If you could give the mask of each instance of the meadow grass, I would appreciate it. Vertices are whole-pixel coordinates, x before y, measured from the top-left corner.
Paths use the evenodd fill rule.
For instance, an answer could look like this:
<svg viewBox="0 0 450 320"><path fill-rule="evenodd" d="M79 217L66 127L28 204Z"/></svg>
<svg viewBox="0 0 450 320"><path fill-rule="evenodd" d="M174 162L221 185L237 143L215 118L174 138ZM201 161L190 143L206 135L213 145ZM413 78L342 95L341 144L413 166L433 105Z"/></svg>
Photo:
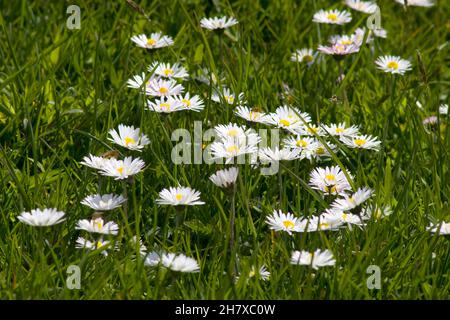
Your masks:
<svg viewBox="0 0 450 320"><path fill-rule="evenodd" d="M424 118L438 113L439 105L448 101L449 76L448 41L450 1L440 1L432 8L404 7L393 1L379 1L382 27L388 31L387 39L376 38L373 45L363 45L358 53L345 57L341 64L346 78L338 84L339 64L328 55L310 67L288 61L294 49L324 44L330 35L348 33L365 26L367 16L351 10L353 21L343 27L312 23L312 16L318 9L345 8L340 2L323 0L293 1L235 1L165 0L139 1L151 22L134 10L124 1L78 1L81 11L81 30L69 30L66 25L68 1L32 1L19 0L1 2L0 29L0 299L449 299L450 241L425 230L431 221L449 220L450 175L449 170L450 133L446 116L440 115L438 124L432 129L421 124ZM228 252L230 199L207 178L223 165L175 165L170 158L175 141L170 141L171 130L184 127L193 133L193 121L201 121L204 129L231 122L245 123L233 114L234 107L209 100L211 88L197 81L185 82L186 90L204 96L205 108L202 112L180 112L165 116L146 110L144 95L126 86L127 79L146 70L149 64L155 61L182 62L192 75L203 66L223 75L222 82L235 92L244 92L249 104L271 113L282 103L283 82L293 88L288 102L311 115L315 122L357 124L366 133L379 137L383 148L378 152L342 148L335 156L353 175L355 187L368 186L374 190L373 203L392 206L393 214L379 221L371 220L365 228L343 229L337 232L296 233L292 236L271 231L265 222L266 216L278 209L306 217L321 213L327 204L307 184L313 164L307 161L294 161L283 165L281 199L277 176L264 176L247 164L240 167L236 198L236 252ZM75 241L82 232L75 230L76 221L91 216L92 210L79 203L86 195L101 192L122 194L125 185L78 163L89 153L98 155L117 148L107 140L107 131L121 123L138 126L152 141L142 152L127 152L143 159L147 166L127 187L127 219L123 208L108 213L106 217L119 223L121 248L106 257L99 252L75 249ZM196 259L200 267L200 273L179 274L163 269L144 266L138 247L127 241L137 233L149 250L160 249L185 254ZM175 208L154 204L160 190L179 183L199 190L205 205L186 208L184 222L175 230ZM19 213L39 207L55 207L67 213L67 220L59 225L40 229L19 223ZM313 250L317 248L332 250L337 265L317 270L289 263L292 250ZM398 55L412 62L414 68L403 76L392 76L375 68L374 60L384 54ZM132 35L160 31L173 37L176 45L148 52L130 41ZM203 17L219 15L235 16L240 22L220 36L201 28L198 21ZM70 290L66 287L67 269L71 264L81 267L81 290ZM366 283L369 265L379 266L381 273L381 290L369 289ZM263 265L272 273L269 282L248 276L251 267ZM240 277L236 283L233 278L236 263ZM168 229L173 234L168 239L163 236ZM325 165L335 164L331 158ZM235 254L240 260L230 259Z"/></svg>

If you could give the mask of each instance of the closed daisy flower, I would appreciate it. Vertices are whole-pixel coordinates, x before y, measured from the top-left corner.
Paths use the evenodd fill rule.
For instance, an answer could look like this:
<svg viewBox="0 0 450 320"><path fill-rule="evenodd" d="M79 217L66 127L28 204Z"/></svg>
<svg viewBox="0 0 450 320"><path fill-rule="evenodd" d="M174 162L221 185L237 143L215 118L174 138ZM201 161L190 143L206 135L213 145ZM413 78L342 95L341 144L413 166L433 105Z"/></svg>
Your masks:
<svg viewBox="0 0 450 320"><path fill-rule="evenodd" d="M107 176L113 177L117 180L125 179L138 173L144 169L145 163L139 158L126 157L124 160L108 159L103 167L100 172L100 174Z"/></svg>
<svg viewBox="0 0 450 320"><path fill-rule="evenodd" d="M333 10L321 10L314 14L313 18L313 22L319 23L334 24L342 25L347 23L351 21L352 20L351 15L350 13L344 10L345 11Z"/></svg>
<svg viewBox="0 0 450 320"><path fill-rule="evenodd" d="M351 8L357 11L359 11L368 14L372 14L376 12L378 5L374 2L370 1L350 0L345 0L345 4Z"/></svg>
<svg viewBox="0 0 450 320"><path fill-rule="evenodd" d="M378 151L381 143L382 142L376 139L378 138L368 135L356 135L358 136L348 137L341 137L341 141L346 145L349 147L353 148L364 149L369 149L373 150Z"/></svg>
<svg viewBox="0 0 450 320"><path fill-rule="evenodd" d="M259 110L258 108L254 108L250 109L249 107L243 106L238 106L236 109L235 114L249 122L261 123L265 123L267 115Z"/></svg>
<svg viewBox="0 0 450 320"><path fill-rule="evenodd" d="M164 189L159 192L159 198L155 202L161 205L168 205L177 206L181 205L185 206L190 205L188 206L197 205L202 205L205 203L202 201L200 201L200 192L190 188L191 187L171 187L168 189Z"/></svg>
<svg viewBox="0 0 450 320"><path fill-rule="evenodd" d="M200 267L195 259L188 257L183 254L177 255L173 253L167 253L162 255L161 260L161 264L165 267L173 271L187 273L195 273L200 271Z"/></svg>
<svg viewBox="0 0 450 320"><path fill-rule="evenodd" d="M382 56L378 58L375 62L375 63L380 70L382 70L387 73L398 74L402 75L407 71L411 70L411 63L407 60L401 58L397 56L391 56L387 55L389 56Z"/></svg>
<svg viewBox="0 0 450 320"><path fill-rule="evenodd" d="M276 231L285 231L290 235L294 232L299 232L302 228L301 219L295 217L290 213L285 214L280 210L277 212L275 209L271 216L267 216L266 222L270 228Z"/></svg>
<svg viewBox="0 0 450 320"><path fill-rule="evenodd" d="M343 198L339 198L334 201L331 205L332 208L337 209L343 211L348 211L353 209L359 206L363 203L370 198L373 192L372 190L366 187L358 189L354 194L350 195L345 194L344 193Z"/></svg>
<svg viewBox="0 0 450 320"><path fill-rule="evenodd" d="M305 49L300 49L295 51L292 55L291 57L291 61L302 63L305 63L309 65L313 64L315 59L314 51L313 50L308 48L303 48Z"/></svg>
<svg viewBox="0 0 450 320"><path fill-rule="evenodd" d="M79 162L82 164L91 168L99 170L102 169L105 163L108 159L101 157L95 156L91 154L88 155L90 156L87 156L83 157L83 161Z"/></svg>
<svg viewBox="0 0 450 320"><path fill-rule="evenodd" d="M239 170L238 168L234 167L231 168L218 171L209 177L210 180L217 186L223 188L227 188L232 187L235 183L238 176Z"/></svg>
<svg viewBox="0 0 450 320"><path fill-rule="evenodd" d="M319 190L325 193L334 194L332 195L341 194L346 191L352 189L345 175L342 171L338 166L332 166L334 167L317 168L312 171L309 183L312 188Z"/></svg>
<svg viewBox="0 0 450 320"><path fill-rule="evenodd" d="M134 126L126 126L121 123L118 127L118 131L112 129L108 132L111 137L107 139L113 142L130 150L134 150L139 151L144 148L144 146L150 143L149 139L145 134L141 134L139 127L135 129Z"/></svg>
<svg viewBox="0 0 450 320"><path fill-rule="evenodd" d="M81 204L88 206L93 209L97 211L105 211L112 210L121 206L126 200L122 195L108 194L102 195L96 194L94 195L90 195L84 198L81 202Z"/></svg>
<svg viewBox="0 0 450 320"><path fill-rule="evenodd" d="M103 219L101 217L90 220L84 219L78 221L76 226L75 229L82 230L92 233L104 234L109 235L117 235L118 233L119 228L117 224L116 223L112 221L106 223L105 224Z"/></svg>
<svg viewBox="0 0 450 320"><path fill-rule="evenodd" d="M450 235L450 222L446 222L444 221L437 225L430 224L430 226L426 229L432 233L437 233L440 235Z"/></svg>
<svg viewBox="0 0 450 320"><path fill-rule="evenodd" d="M325 266L334 266L336 262L331 251L327 250L322 250L318 249L314 252L302 251L296 251L292 252L291 260L291 264L298 265L305 265L310 266L314 269L318 269Z"/></svg>
<svg viewBox="0 0 450 320"><path fill-rule="evenodd" d="M40 209L34 209L29 212L23 212L18 216L18 220L26 224L33 226L39 227L52 226L60 223L64 221L65 213L54 208L46 208L42 210Z"/></svg>
<svg viewBox="0 0 450 320"><path fill-rule="evenodd" d="M188 92L187 92L184 97L182 96L177 96L176 99L181 102L181 108L185 110L191 110L197 112L202 111L204 108L204 103L202 99L197 95L193 95L192 98Z"/></svg>
<svg viewBox="0 0 450 320"><path fill-rule="evenodd" d="M200 20L200 24L202 28L205 28L209 30L223 29L228 28L237 24L238 24L238 22L235 18L231 17L227 17L225 16L223 17L203 18Z"/></svg>
<svg viewBox="0 0 450 320"><path fill-rule="evenodd" d="M165 97L179 95L184 92L184 87L180 84L178 84L175 80L171 79L167 80L155 78L151 78L147 83L146 91L148 95L158 97Z"/></svg>
<svg viewBox="0 0 450 320"><path fill-rule="evenodd" d="M160 113L170 113L178 111L184 110L183 104L179 98L173 97L169 97L167 98L155 99L155 101L148 100L147 103L148 110Z"/></svg>
<svg viewBox="0 0 450 320"><path fill-rule="evenodd" d="M173 45L174 42L172 38L161 33L153 33L148 37L144 34L137 35L132 37L131 40L137 44L140 47L148 49L153 49L160 48Z"/></svg>
<svg viewBox="0 0 450 320"><path fill-rule="evenodd" d="M413 6L428 7L434 6L435 2L432 0L394 0L398 3L409 6Z"/></svg>
<svg viewBox="0 0 450 320"><path fill-rule="evenodd" d="M153 73L155 75L166 78L174 78L185 79L189 77L187 70L178 63L171 65L168 63L164 63L156 61L155 61L148 67L148 71Z"/></svg>

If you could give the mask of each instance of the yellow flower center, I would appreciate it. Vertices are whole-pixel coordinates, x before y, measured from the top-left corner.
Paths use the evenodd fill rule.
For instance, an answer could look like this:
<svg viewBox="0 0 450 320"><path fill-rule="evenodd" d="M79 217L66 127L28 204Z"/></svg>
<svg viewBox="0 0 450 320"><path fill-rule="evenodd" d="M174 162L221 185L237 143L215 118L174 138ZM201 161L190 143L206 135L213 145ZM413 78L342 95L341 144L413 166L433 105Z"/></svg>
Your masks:
<svg viewBox="0 0 450 320"><path fill-rule="evenodd" d="M397 62L395 61L390 61L387 65L388 68L392 69L397 70L399 66Z"/></svg>
<svg viewBox="0 0 450 320"><path fill-rule="evenodd" d="M170 110L170 104L168 103L161 103L160 106L161 109Z"/></svg>
<svg viewBox="0 0 450 320"><path fill-rule="evenodd" d="M187 107L190 107L191 105L191 104L190 100L186 99L182 99L182 103Z"/></svg>
<svg viewBox="0 0 450 320"><path fill-rule="evenodd" d="M227 146L226 151L229 153L233 154L237 154L239 152L239 148L235 145L233 145L228 147Z"/></svg>
<svg viewBox="0 0 450 320"><path fill-rule="evenodd" d="M150 38L148 39L147 40L147 44L150 45L155 45L157 41L154 39Z"/></svg>
<svg viewBox="0 0 450 320"><path fill-rule="evenodd" d="M342 219L343 221L347 221L348 214L347 213L343 213L342 215Z"/></svg>
<svg viewBox="0 0 450 320"><path fill-rule="evenodd" d="M364 139L355 139L354 142L357 146L362 146L366 144L366 140Z"/></svg>
<svg viewBox="0 0 450 320"><path fill-rule="evenodd" d="M325 176L325 179L330 181L334 181L336 179L335 175L331 174L329 174Z"/></svg>
<svg viewBox="0 0 450 320"><path fill-rule="evenodd" d="M159 90L160 93L163 94L167 94L169 90L165 87L161 87Z"/></svg>
<svg viewBox="0 0 450 320"><path fill-rule="evenodd" d="M342 40L341 43L343 45L351 45L352 43L352 41L350 40Z"/></svg>
<svg viewBox="0 0 450 320"><path fill-rule="evenodd" d="M234 102L234 97L230 95L231 96L224 96L225 100L229 103L230 103L230 104Z"/></svg>
<svg viewBox="0 0 450 320"><path fill-rule="evenodd" d="M249 118L252 120L258 120L260 117L261 113L259 112L250 111L249 114Z"/></svg>
<svg viewBox="0 0 450 320"><path fill-rule="evenodd" d="M100 241L98 241L96 245L97 250L98 249L102 247L103 245L104 244Z"/></svg>
<svg viewBox="0 0 450 320"><path fill-rule="evenodd" d="M168 68L169 69L166 69L162 72L166 75L164 76L170 76L174 74L174 71L173 70Z"/></svg>
<svg viewBox="0 0 450 320"><path fill-rule="evenodd" d="M290 126L291 124L291 122L289 120L285 119L281 119L279 122L280 124L286 127Z"/></svg>
<svg viewBox="0 0 450 320"><path fill-rule="evenodd" d="M183 197L183 195L179 193L178 192L175 196L175 197L177 201L181 201Z"/></svg>
<svg viewBox="0 0 450 320"><path fill-rule="evenodd" d="M132 138L132 137L127 136L124 140L125 140L125 145L128 146L130 144L134 144L136 143L135 139Z"/></svg>
<svg viewBox="0 0 450 320"><path fill-rule="evenodd" d="M95 225L98 230L102 230L103 226L103 221L100 219L99 219L95 221Z"/></svg>
<svg viewBox="0 0 450 320"><path fill-rule="evenodd" d="M313 56L309 55L305 55L303 58L304 63L305 62L309 62L313 61Z"/></svg>
<svg viewBox="0 0 450 320"><path fill-rule="evenodd" d="M310 127L309 129L308 127L308 132L312 134L317 133L318 129L319 128Z"/></svg>
<svg viewBox="0 0 450 320"><path fill-rule="evenodd" d="M306 141L302 139L296 141L296 145L301 147L303 148L307 147L308 144L307 141Z"/></svg>
<svg viewBox="0 0 450 320"><path fill-rule="evenodd" d="M325 151L323 147L318 147L316 150L316 154L319 154L320 155L325 153Z"/></svg>
<svg viewBox="0 0 450 320"><path fill-rule="evenodd" d="M123 171L124 169L122 165L121 167L119 167L116 169L119 174L122 175L123 173Z"/></svg>
<svg viewBox="0 0 450 320"><path fill-rule="evenodd" d="M234 137L238 135L239 133L239 131L237 129L233 128L234 129L230 129L228 132L228 135Z"/></svg>
<svg viewBox="0 0 450 320"><path fill-rule="evenodd" d="M249 277L254 277L255 275L255 271L253 270L252 269L249 273Z"/></svg>
<svg viewBox="0 0 450 320"><path fill-rule="evenodd" d="M296 225L293 222L289 220L286 220L282 222L285 228L290 229L291 229Z"/></svg>
<svg viewBox="0 0 450 320"><path fill-rule="evenodd" d="M337 15L333 13L331 13L327 15L328 20L333 21L337 21Z"/></svg>
<svg viewBox="0 0 450 320"><path fill-rule="evenodd" d="M345 129L343 128L336 128L336 133L343 133Z"/></svg>
<svg viewBox="0 0 450 320"><path fill-rule="evenodd" d="M330 227L330 224L328 223L320 223L319 225L319 229L328 228Z"/></svg>

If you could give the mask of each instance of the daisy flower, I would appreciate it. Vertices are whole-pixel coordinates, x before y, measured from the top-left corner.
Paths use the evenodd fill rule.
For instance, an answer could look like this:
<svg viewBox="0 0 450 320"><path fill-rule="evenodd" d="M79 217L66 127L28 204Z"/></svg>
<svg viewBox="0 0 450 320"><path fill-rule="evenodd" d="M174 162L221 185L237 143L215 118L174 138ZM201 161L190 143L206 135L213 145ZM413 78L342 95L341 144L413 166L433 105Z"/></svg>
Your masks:
<svg viewBox="0 0 450 320"><path fill-rule="evenodd" d="M372 196L373 192L372 190L366 187L358 189L354 194L350 195L345 194L344 193L343 198L339 198L334 201L331 205L332 209L337 209L343 211L349 211L359 206L367 200Z"/></svg>
<svg viewBox="0 0 450 320"><path fill-rule="evenodd" d="M256 277L264 281L266 281L270 279L270 273L263 264L258 270L254 267L256 266L252 266L248 275L249 279L250 278Z"/></svg>
<svg viewBox="0 0 450 320"><path fill-rule="evenodd" d="M156 61L155 61L148 67L148 71L153 73L155 75L166 78L174 78L185 79L189 77L187 70L178 63L171 65L168 63L164 63Z"/></svg>
<svg viewBox="0 0 450 320"><path fill-rule="evenodd" d="M151 252L147 254L145 254L144 263L144 265L149 266L151 267L156 266L161 263L161 257L163 253L162 254L155 252Z"/></svg>
<svg viewBox="0 0 450 320"><path fill-rule="evenodd" d="M293 149L297 149L301 151L311 151L311 152L315 149L315 145L317 145L317 141L314 137L300 136L295 137L291 136L283 140L285 147L287 147Z"/></svg>
<svg viewBox="0 0 450 320"><path fill-rule="evenodd" d="M378 138L368 135L355 135L357 136L349 137L344 137L346 136L341 137L341 141L346 145L351 148L366 149L371 149L377 151L379 150L379 147L381 143L382 142L376 139Z"/></svg>
<svg viewBox="0 0 450 320"><path fill-rule="evenodd" d="M238 21L233 17L229 17L223 16L225 17L201 18L200 23L201 27L210 30L223 29L228 28L237 24L238 24Z"/></svg>
<svg viewBox="0 0 450 320"><path fill-rule="evenodd" d="M144 146L150 143L149 139L145 134L141 134L139 127L135 129L134 126L126 126L120 123L118 127L118 132L114 129L109 130L109 135L111 136L108 140L126 148L130 150L134 150L139 151L144 148Z"/></svg>
<svg viewBox="0 0 450 320"><path fill-rule="evenodd" d="M184 92L184 87L180 84L178 84L175 80L171 79L165 80L164 79L152 78L147 83L146 93L151 96L162 97L166 97L170 96L179 95Z"/></svg>
<svg viewBox="0 0 450 320"><path fill-rule="evenodd" d="M386 30L383 28L378 28L376 29L370 29L369 32L373 32L373 34L377 37L383 38L387 38L387 30Z"/></svg>
<svg viewBox="0 0 450 320"><path fill-rule="evenodd" d="M326 146L323 143L319 141L317 141L308 151L304 151L304 157L310 160L310 159L314 158L317 159L322 158L331 157L331 155L329 151L326 147L327 146L330 149L334 152L338 151L337 150L337 146L331 143L327 143Z"/></svg>
<svg viewBox="0 0 450 320"><path fill-rule="evenodd" d="M112 210L121 206L126 200L122 195L108 194L103 195L97 194L93 194L95 195L90 195L84 198L81 202L81 204L88 206L93 209L97 211L105 211Z"/></svg>
<svg viewBox="0 0 450 320"><path fill-rule="evenodd" d="M273 148L275 149L267 148L263 148L259 149L258 155L261 161L268 162L289 161L300 158L300 150L286 148L280 149L277 147Z"/></svg>
<svg viewBox="0 0 450 320"><path fill-rule="evenodd" d="M82 237L78 237L76 241L76 243L75 247L78 249L86 249L90 250L105 249L109 246L110 242L111 241L103 241L103 239L100 239L94 242L93 242ZM101 253L105 256L109 255L108 254L106 250L103 250Z"/></svg>
<svg viewBox="0 0 450 320"><path fill-rule="evenodd" d="M180 187L171 187L168 189L164 189L159 192L159 198L155 202L161 205L170 205L174 206L185 205L202 205L205 203L202 201L200 201L200 192L190 188L191 187L184 187L178 186Z"/></svg>
<svg viewBox="0 0 450 320"><path fill-rule="evenodd" d="M231 163L235 157L242 156L246 154L252 154L258 151L257 145L260 141L260 137L256 134L253 133L251 134L238 137L230 137L226 138L221 141L216 141L212 143L210 148L212 155L212 159L218 159L225 158L225 163Z"/></svg>
<svg viewBox="0 0 450 320"><path fill-rule="evenodd" d="M309 65L311 65L314 63L315 55L312 49L307 48L303 48L303 49L296 50L292 55L290 59L292 61L301 63L305 63Z"/></svg>
<svg viewBox="0 0 450 320"><path fill-rule="evenodd" d="M161 264L165 267L174 271L178 272L191 273L199 272L200 270L199 266L196 260L192 258L188 257L183 254L177 255L173 253L162 254L161 260Z"/></svg>
<svg viewBox="0 0 450 320"><path fill-rule="evenodd" d="M145 81L146 77L145 73L140 74L142 75L135 75L130 79L128 79L127 83L127 87L137 89L141 89L144 85L145 93L148 94L147 85L149 82L150 84L150 78L146 83Z"/></svg>
<svg viewBox="0 0 450 320"><path fill-rule="evenodd" d="M443 104L439 106L439 113L443 115L448 115L449 109L448 105L447 104Z"/></svg>
<svg viewBox="0 0 450 320"><path fill-rule="evenodd" d="M269 226L270 229L277 231L284 231L291 235L292 235L292 232L299 232L302 228L301 223L301 219L295 217L290 213L285 214L280 210L277 212L275 209L272 214L266 218L266 222Z"/></svg>
<svg viewBox="0 0 450 320"><path fill-rule="evenodd" d="M168 98L155 99L155 103L148 99L147 104L148 110L153 111L159 113L170 113L183 110L185 109L182 102L183 101L178 98L169 96Z"/></svg>
<svg viewBox="0 0 450 320"><path fill-rule="evenodd" d="M238 106L236 109L235 114L249 122L261 123L265 123L267 115L265 113L261 112L256 108L250 109L249 107L243 106Z"/></svg>
<svg viewBox="0 0 450 320"><path fill-rule="evenodd" d="M88 155L90 156L87 156L83 157L83 161L79 162L82 164L91 168L98 170L102 169L105 163L108 159L101 157L95 156L91 154Z"/></svg>
<svg viewBox="0 0 450 320"><path fill-rule="evenodd" d="M325 266L334 266L336 262L331 251L327 250L322 250L318 249L314 252L302 251L296 251L292 252L291 260L291 264L298 265L306 265L310 266L314 269L318 269Z"/></svg>
<svg viewBox="0 0 450 320"><path fill-rule="evenodd" d="M322 126L311 124L306 125L302 126L295 130L298 135L303 136L325 136L326 134L326 132Z"/></svg>
<svg viewBox="0 0 450 320"><path fill-rule="evenodd" d="M371 14L375 13L378 7L376 3L371 1L350 0L345 0L345 4L351 8L357 11L359 11L367 14Z"/></svg>
<svg viewBox="0 0 450 320"><path fill-rule="evenodd" d="M382 56L377 58L376 62L375 63L381 71L382 70L387 73L398 74L402 75L407 71L411 70L411 63L407 60L401 58L397 56L392 56L386 55L388 56Z"/></svg>
<svg viewBox="0 0 450 320"><path fill-rule="evenodd" d="M214 102L221 103L223 101L228 104L234 104L236 101L236 95L233 93L227 88L223 88L222 92L214 92L211 97L211 98ZM239 103L245 103L244 97L244 93L240 93L237 99Z"/></svg>
<svg viewBox="0 0 450 320"><path fill-rule="evenodd" d="M437 124L438 121L438 117L433 115L433 116L428 117L424 119L422 123L424 124L422 125L433 125Z"/></svg>
<svg viewBox="0 0 450 320"><path fill-rule="evenodd" d="M75 229L82 230L84 230L91 233L96 233L108 235L117 235L118 233L119 228L117 224L116 223L112 221L108 222L105 224L103 219L100 217L91 220L83 219L78 221L76 226Z"/></svg>
<svg viewBox="0 0 450 320"><path fill-rule="evenodd" d="M318 12L314 14L313 18L313 22L319 23L334 24L342 25L351 21L352 20L351 15L350 13L345 10L344 11L334 10L319 10Z"/></svg>
<svg viewBox="0 0 450 320"><path fill-rule="evenodd" d="M357 215L351 213L336 209L328 209L323 213L321 214L319 218L322 223L329 224L339 225L346 224L350 226L351 225L357 225L361 226L362 224L362 219Z"/></svg>
<svg viewBox="0 0 450 320"><path fill-rule="evenodd" d="M144 169L145 163L139 158L126 157L124 160L108 159L105 163L103 167L100 171L100 174L107 176L113 177L117 180L125 179L138 173Z"/></svg>
<svg viewBox="0 0 450 320"><path fill-rule="evenodd" d="M181 109L187 110L191 110L197 112L202 111L204 108L204 103L201 98L197 95L193 95L192 98L188 92L187 92L184 97L182 96L178 96L175 98L181 102Z"/></svg>
<svg viewBox="0 0 450 320"><path fill-rule="evenodd" d="M430 224L430 226L426 229L432 233L437 233L440 235L450 235L450 222L446 222L444 221L437 225Z"/></svg>
<svg viewBox="0 0 450 320"><path fill-rule="evenodd" d="M434 0L394 0L398 3L409 6L413 6L428 7L434 6L435 3Z"/></svg>
<svg viewBox="0 0 450 320"><path fill-rule="evenodd" d="M352 137L358 135L359 131L359 130L358 126L352 125L354 126L347 127L345 121L344 123L325 125L324 124L324 128L326 132L333 136L344 137L342 136Z"/></svg>
<svg viewBox="0 0 450 320"><path fill-rule="evenodd" d="M173 39L170 36L162 35L162 33L152 33L149 38L144 34L136 35L131 38L131 40L137 44L137 46L148 49L153 49L160 48L173 45L174 43Z"/></svg>
<svg viewBox="0 0 450 320"><path fill-rule="evenodd" d="M338 194L342 194L343 192L352 189L345 175L338 166L332 166L334 167L317 168L312 171L309 183L313 189L319 190L325 193L329 193L334 195Z"/></svg>
<svg viewBox="0 0 450 320"><path fill-rule="evenodd" d="M374 206L370 206L362 209L360 214L363 220L368 220L372 217L376 220L380 220L392 214L392 208L388 205L383 207Z"/></svg>
<svg viewBox="0 0 450 320"><path fill-rule="evenodd" d="M29 212L23 212L18 216L18 220L26 224L33 226L39 227L52 226L60 223L64 221L65 213L54 208L46 208L42 210L40 209L34 209Z"/></svg>
<svg viewBox="0 0 450 320"><path fill-rule="evenodd" d="M275 113L268 114L266 121L267 124L271 124L281 128L285 129L294 133L298 131L302 127L304 126L304 122L308 123L312 120L309 114L305 112L301 112L297 109L292 107L285 106L281 106L276 109Z"/></svg>
<svg viewBox="0 0 450 320"><path fill-rule="evenodd" d="M234 185L236 181L239 171L240 170L236 167L232 167L232 168L221 170L218 171L209 177L210 180L217 186L223 188L228 188Z"/></svg>
<svg viewBox="0 0 450 320"><path fill-rule="evenodd" d="M227 125L223 125L221 124L214 127L215 132L217 136L221 139L234 138L238 139L239 138L245 138L247 134L248 135L252 133L252 129L247 129L243 126L234 123L230 123Z"/></svg>

